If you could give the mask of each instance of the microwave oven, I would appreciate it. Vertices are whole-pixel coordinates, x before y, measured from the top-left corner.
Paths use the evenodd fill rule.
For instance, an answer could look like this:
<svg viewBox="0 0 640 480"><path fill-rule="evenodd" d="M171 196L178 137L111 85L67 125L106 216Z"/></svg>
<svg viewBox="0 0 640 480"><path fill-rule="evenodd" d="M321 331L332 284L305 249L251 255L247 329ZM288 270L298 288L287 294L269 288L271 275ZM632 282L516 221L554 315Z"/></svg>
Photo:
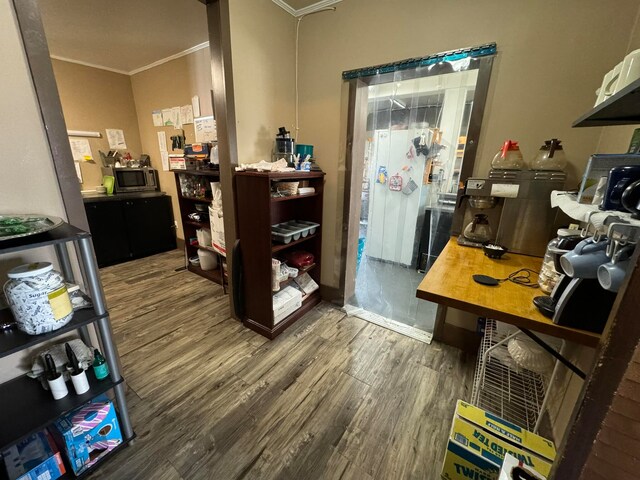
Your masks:
<svg viewBox="0 0 640 480"><path fill-rule="evenodd" d="M153 191L159 189L158 175L156 169L147 167L136 168L120 167L103 167L102 170L103 175L113 176L115 180L114 185L114 189L115 193L137 192L144 191Z"/></svg>

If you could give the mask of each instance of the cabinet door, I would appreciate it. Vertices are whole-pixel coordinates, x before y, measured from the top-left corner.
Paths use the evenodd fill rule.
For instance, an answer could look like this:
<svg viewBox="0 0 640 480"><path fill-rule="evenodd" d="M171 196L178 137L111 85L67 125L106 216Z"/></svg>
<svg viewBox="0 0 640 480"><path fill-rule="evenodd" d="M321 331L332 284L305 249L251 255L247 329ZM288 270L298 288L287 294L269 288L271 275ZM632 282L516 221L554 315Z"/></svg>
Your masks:
<svg viewBox="0 0 640 480"><path fill-rule="evenodd" d="M123 202L117 201L104 201L100 202L85 203L85 208L97 260L99 267L102 267L124 261L130 258L130 254L129 243L123 210Z"/></svg>
<svg viewBox="0 0 640 480"><path fill-rule="evenodd" d="M170 196L135 199L124 201L124 212L128 232L130 249L133 257L140 257L175 249L176 245L175 229Z"/></svg>

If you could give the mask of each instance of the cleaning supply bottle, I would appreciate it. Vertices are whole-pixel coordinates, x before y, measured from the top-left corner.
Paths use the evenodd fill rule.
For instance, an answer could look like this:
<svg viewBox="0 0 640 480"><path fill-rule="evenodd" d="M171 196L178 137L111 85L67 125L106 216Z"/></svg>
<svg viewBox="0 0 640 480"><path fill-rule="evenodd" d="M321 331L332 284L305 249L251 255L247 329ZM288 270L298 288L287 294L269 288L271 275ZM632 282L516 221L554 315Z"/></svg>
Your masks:
<svg viewBox="0 0 640 480"><path fill-rule="evenodd" d="M99 380L103 380L109 376L109 370L108 365L104 356L100 353L98 349L94 349L94 354L93 368L95 376Z"/></svg>

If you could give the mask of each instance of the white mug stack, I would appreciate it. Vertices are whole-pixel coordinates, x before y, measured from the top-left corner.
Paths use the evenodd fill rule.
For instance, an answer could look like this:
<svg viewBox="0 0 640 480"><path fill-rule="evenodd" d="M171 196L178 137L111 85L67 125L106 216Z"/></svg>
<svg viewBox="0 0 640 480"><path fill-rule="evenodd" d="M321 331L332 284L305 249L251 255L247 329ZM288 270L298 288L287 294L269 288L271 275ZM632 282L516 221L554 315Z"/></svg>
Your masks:
<svg viewBox="0 0 640 480"><path fill-rule="evenodd" d="M596 91L597 99L594 106L596 106L616 93L635 81L640 77L640 49L631 52L615 67L604 76L601 87Z"/></svg>

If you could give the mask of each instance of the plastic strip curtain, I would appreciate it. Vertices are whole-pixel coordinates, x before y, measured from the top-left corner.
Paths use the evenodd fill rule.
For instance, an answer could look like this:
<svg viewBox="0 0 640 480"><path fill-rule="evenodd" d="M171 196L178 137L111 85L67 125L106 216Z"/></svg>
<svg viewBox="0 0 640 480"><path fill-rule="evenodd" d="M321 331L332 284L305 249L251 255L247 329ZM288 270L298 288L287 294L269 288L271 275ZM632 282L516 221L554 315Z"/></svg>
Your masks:
<svg viewBox="0 0 640 480"><path fill-rule="evenodd" d="M417 271L420 261L419 248L424 222L430 225L429 253L438 249L434 243L438 236L448 238L451 229L442 232L443 218L454 208L442 202L450 192L455 200L461 161L460 138L465 136L468 127L469 107L477 77L477 70L469 68L471 60L468 56L451 62L434 63L411 70L398 70L393 73L393 79L384 83L373 81L368 93L367 143L363 181L363 190L356 292L351 304L395 321L431 332L435 321L436 305L415 299L415 290L424 275Z"/></svg>

